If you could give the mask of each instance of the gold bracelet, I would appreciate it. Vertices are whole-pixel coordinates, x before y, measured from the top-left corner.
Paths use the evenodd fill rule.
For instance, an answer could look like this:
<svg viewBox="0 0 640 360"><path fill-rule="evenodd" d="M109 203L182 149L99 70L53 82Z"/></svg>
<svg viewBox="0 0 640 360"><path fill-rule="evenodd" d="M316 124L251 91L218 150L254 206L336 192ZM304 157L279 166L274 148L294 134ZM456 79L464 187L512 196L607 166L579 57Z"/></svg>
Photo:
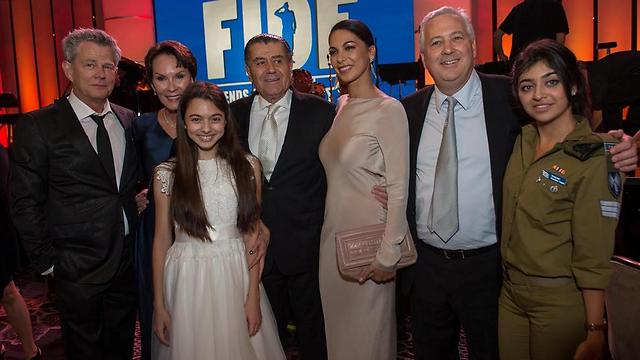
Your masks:
<svg viewBox="0 0 640 360"><path fill-rule="evenodd" d="M594 323L585 323L585 330L590 332L597 331L606 331L607 329L607 323L606 319L604 319L601 321L603 322L598 324Z"/></svg>

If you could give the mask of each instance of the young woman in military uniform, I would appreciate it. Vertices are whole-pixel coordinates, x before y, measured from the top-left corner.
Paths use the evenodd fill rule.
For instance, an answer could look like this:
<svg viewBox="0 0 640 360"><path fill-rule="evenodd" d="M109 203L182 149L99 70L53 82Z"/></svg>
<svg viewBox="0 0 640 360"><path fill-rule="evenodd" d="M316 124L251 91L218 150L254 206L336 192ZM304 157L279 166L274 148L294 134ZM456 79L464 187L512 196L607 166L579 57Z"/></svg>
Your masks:
<svg viewBox="0 0 640 360"><path fill-rule="evenodd" d="M506 171L504 182L503 219L501 247L504 275L499 308L499 343L501 359L595 359L603 353L606 324L604 317L604 290L609 282L610 272L609 260L613 253L614 232L618 219L622 181L620 174L613 167L607 150L615 140L605 135L593 134L585 117L590 111L586 84L579 71L574 54L564 46L551 40L542 40L529 45L516 59L513 69L513 91L520 107L534 122L525 126L517 140Z"/></svg>

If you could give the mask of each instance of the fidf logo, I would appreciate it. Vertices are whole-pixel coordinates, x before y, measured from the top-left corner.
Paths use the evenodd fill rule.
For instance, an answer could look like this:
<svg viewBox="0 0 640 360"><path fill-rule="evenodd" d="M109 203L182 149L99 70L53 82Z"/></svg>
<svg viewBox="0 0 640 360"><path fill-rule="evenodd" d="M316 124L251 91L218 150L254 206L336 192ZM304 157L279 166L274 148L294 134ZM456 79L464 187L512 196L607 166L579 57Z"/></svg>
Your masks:
<svg viewBox="0 0 640 360"><path fill-rule="evenodd" d="M243 47L249 39L258 34L265 32L281 35L293 47L293 58L296 68L301 68L315 57L311 63L317 64L317 69L324 69L328 68L326 57L328 50L327 40L331 27L339 21L348 18L348 13L338 11L339 5L358 3L357 0L216 0L202 3L204 26L207 73L208 79L223 79L227 77L225 69L225 52L232 49L233 38L242 37ZM233 27L228 24L241 20L241 34L240 27ZM235 63L230 66L241 66L241 63Z"/></svg>

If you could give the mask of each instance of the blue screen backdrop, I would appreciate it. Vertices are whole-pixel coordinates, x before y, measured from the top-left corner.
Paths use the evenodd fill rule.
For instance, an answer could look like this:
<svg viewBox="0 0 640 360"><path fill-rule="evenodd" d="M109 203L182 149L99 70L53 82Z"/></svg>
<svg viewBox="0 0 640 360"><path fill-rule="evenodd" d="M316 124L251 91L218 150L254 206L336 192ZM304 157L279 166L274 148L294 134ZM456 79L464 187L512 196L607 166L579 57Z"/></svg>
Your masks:
<svg viewBox="0 0 640 360"><path fill-rule="evenodd" d="M154 0L156 35L158 41L173 39L182 42L192 50L198 61L198 79L210 81L220 86L225 92L229 101L249 95L253 89L246 74L244 64L244 45L254 35L265 32L281 35L292 45L294 54L294 69L303 68L309 71L316 81L320 82L329 90L329 70L327 62L327 40L329 31L334 24L343 19L360 19L370 27L376 40L379 64L414 62L413 0L215 0L211 1L193 0ZM380 81L381 90L392 96L407 95L415 91L415 81L405 82L401 88ZM335 86L335 73L331 70L333 82Z"/></svg>

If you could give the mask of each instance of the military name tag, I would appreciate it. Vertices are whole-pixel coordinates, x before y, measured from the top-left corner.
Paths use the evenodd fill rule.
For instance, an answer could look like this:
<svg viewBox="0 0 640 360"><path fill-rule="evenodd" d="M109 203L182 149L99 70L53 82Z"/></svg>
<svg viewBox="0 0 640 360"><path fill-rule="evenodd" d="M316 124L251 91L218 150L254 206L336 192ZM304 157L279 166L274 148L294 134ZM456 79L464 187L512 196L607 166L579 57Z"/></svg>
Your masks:
<svg viewBox="0 0 640 360"><path fill-rule="evenodd" d="M566 178L546 170L542 170L542 176L549 180L550 180L560 185L565 186L566 186L567 182Z"/></svg>

